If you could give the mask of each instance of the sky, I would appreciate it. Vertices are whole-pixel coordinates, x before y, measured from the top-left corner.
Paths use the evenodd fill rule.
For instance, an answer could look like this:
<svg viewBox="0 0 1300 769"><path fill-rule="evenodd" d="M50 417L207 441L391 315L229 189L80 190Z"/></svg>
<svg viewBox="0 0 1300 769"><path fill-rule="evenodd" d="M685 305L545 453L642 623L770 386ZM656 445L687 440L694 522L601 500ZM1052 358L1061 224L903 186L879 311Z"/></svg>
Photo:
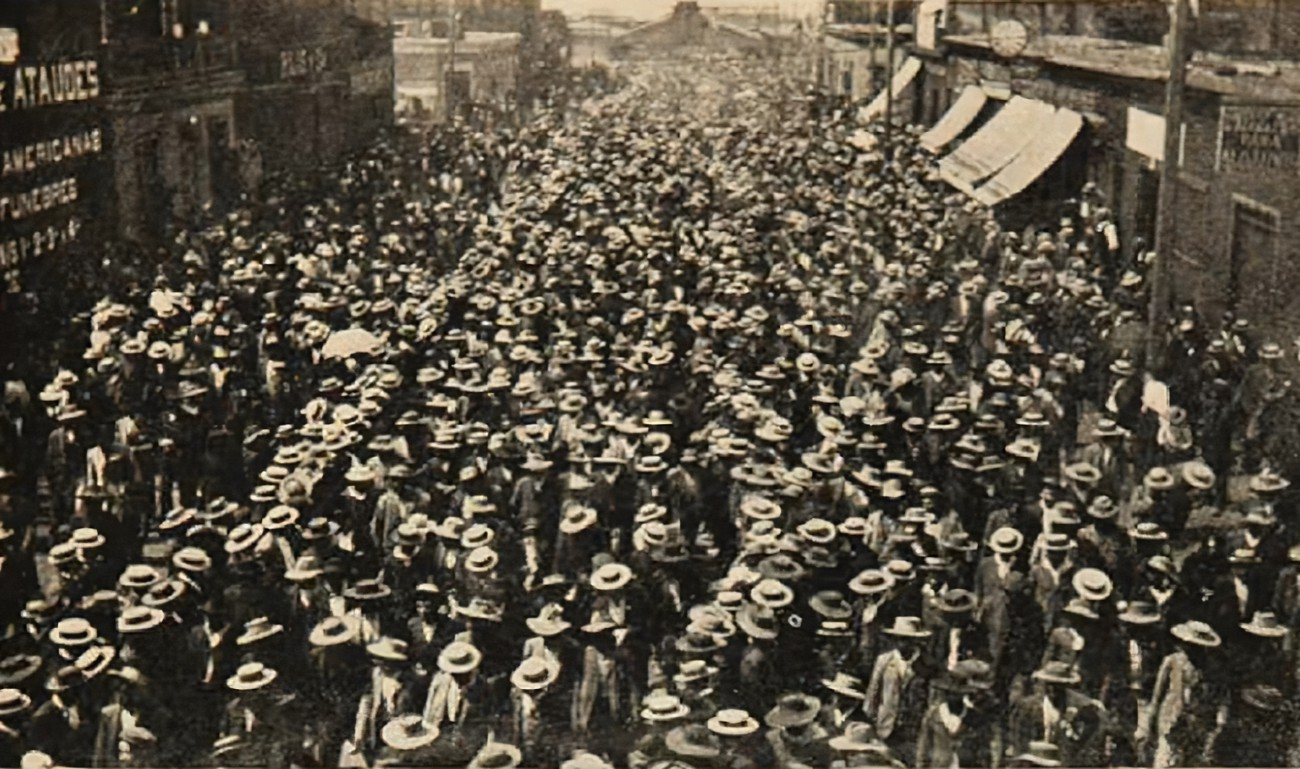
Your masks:
<svg viewBox="0 0 1300 769"><path fill-rule="evenodd" d="M542 0L543 8L561 10L571 17L596 13L626 16L639 19L654 19L669 14L676 0ZM803 15L814 11L822 6L824 0L698 0L702 7L776 8L792 15Z"/></svg>

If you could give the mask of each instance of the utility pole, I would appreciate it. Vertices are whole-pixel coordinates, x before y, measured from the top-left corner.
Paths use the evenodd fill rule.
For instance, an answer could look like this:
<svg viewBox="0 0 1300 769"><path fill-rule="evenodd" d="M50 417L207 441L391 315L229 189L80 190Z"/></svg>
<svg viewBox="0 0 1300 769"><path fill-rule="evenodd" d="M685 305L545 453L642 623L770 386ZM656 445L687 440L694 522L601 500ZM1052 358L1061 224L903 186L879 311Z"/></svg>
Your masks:
<svg viewBox="0 0 1300 769"><path fill-rule="evenodd" d="M1155 240L1155 256L1151 266L1150 299L1146 353L1146 362L1148 369L1157 364L1168 323L1171 288L1170 274L1175 247L1178 186L1187 62L1189 58L1187 48L1188 0L1172 0L1171 25L1168 43L1169 71L1166 96L1163 155L1161 167Z"/></svg>
<svg viewBox="0 0 1300 769"><path fill-rule="evenodd" d="M890 144L892 133L893 111L893 101L892 84L895 72L894 54L895 40L894 18L895 6L895 0L887 0L886 7L886 67L885 94L884 133L886 157L891 157Z"/></svg>
<svg viewBox="0 0 1300 769"><path fill-rule="evenodd" d="M447 32L448 38L448 59L446 71L444 77L446 121L451 122L456 109L456 98L453 83L455 79L456 66L457 14L457 0L447 0L448 8Z"/></svg>

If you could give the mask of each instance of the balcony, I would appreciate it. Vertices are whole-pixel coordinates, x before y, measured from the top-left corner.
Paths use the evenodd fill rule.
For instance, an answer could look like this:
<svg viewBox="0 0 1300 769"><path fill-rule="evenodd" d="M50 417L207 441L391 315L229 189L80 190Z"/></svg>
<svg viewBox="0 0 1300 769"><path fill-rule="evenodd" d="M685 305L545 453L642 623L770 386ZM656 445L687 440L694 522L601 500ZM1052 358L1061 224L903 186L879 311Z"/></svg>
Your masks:
<svg viewBox="0 0 1300 769"><path fill-rule="evenodd" d="M120 94L134 91L215 86L227 82L237 82L242 76L238 69L237 47L233 41L218 37L196 38L181 39L122 39L111 41L105 47L101 70L105 88L109 93Z"/></svg>

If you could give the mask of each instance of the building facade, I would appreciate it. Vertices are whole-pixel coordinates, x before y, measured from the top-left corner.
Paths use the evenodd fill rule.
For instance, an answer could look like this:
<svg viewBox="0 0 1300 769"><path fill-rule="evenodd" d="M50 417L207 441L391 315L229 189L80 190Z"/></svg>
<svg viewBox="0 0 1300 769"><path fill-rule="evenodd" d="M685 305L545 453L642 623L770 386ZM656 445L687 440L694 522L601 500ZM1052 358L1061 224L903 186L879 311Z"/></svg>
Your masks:
<svg viewBox="0 0 1300 769"><path fill-rule="evenodd" d="M895 118L929 128L925 138L954 188L999 209L1010 223L1051 214L1090 181L1103 193L1122 225L1121 260L1153 246L1164 131L1164 105L1170 58L1164 44L1171 20L1163 8L1131 3L946 3L928 31L918 12L915 35L907 46L906 81L893 87L911 98L896 103ZM1178 223L1171 254L1174 301L1194 303L1211 320L1228 310L1251 321L1263 337L1281 340L1300 337L1300 268L1296 223L1300 205L1294 193L1300 170L1300 55L1300 5L1292 3L1200 0L1188 34L1190 48L1183 125L1179 128Z"/></svg>

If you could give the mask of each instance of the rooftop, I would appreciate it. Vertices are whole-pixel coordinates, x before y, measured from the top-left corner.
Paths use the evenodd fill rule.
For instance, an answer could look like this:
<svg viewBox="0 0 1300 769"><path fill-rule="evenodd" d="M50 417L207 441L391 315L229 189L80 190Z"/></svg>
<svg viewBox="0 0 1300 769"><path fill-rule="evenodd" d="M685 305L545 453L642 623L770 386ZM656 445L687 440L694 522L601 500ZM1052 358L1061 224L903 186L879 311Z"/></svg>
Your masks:
<svg viewBox="0 0 1300 769"><path fill-rule="evenodd" d="M1168 55L1165 47L1124 41L1080 36L1047 35L1032 41L1018 58L1039 61L1056 66L1139 80L1164 81L1168 79ZM1237 61L1215 54L1197 53L1190 64L1187 82L1190 87L1219 94L1265 100L1290 101L1300 98L1300 63L1285 61ZM947 45L988 50L991 46L988 35L948 35L943 38Z"/></svg>

